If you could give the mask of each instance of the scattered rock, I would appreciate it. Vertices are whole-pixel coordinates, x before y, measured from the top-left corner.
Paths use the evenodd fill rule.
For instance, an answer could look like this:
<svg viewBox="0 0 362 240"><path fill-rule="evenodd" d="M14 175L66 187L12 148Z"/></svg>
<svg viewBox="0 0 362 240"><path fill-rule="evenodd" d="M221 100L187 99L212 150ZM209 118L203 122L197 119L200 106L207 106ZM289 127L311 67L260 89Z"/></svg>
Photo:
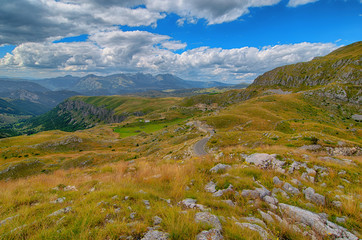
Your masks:
<svg viewBox="0 0 362 240"><path fill-rule="evenodd" d="M143 202L145 205L147 209L151 209L150 203L149 200L143 200Z"/></svg>
<svg viewBox="0 0 362 240"><path fill-rule="evenodd" d="M300 191L296 188L294 187L290 184L286 182L283 186L283 189L287 192L294 195L299 195L300 193Z"/></svg>
<svg viewBox="0 0 362 240"><path fill-rule="evenodd" d="M274 198L278 192L279 193L284 197L284 198L289 199L289 196L286 192L279 188L274 188L272 191Z"/></svg>
<svg viewBox="0 0 362 240"><path fill-rule="evenodd" d="M195 216L195 221L198 223L204 224L208 226L212 226L214 229L222 231L222 226L217 216L214 215L208 212L197 212Z"/></svg>
<svg viewBox="0 0 362 240"><path fill-rule="evenodd" d="M221 200L221 202L223 202L229 205L230 206L235 207L236 206L234 202L231 200Z"/></svg>
<svg viewBox="0 0 362 240"><path fill-rule="evenodd" d="M10 221L19 216L20 215L14 215L16 216L12 216L5 219L1 221L0 222L0 226L1 226Z"/></svg>
<svg viewBox="0 0 362 240"><path fill-rule="evenodd" d="M67 186L62 190L67 191L78 191L76 187L74 186Z"/></svg>
<svg viewBox="0 0 362 240"><path fill-rule="evenodd" d="M203 231L196 236L196 240L222 240L224 239L219 230L215 229L211 229L207 231Z"/></svg>
<svg viewBox="0 0 362 240"><path fill-rule="evenodd" d="M271 155L263 153L256 153L246 157L245 161L250 164L253 164L263 169L273 169L281 172L285 172L284 171L282 168L286 162L276 159L276 155L274 154Z"/></svg>
<svg viewBox="0 0 362 240"><path fill-rule="evenodd" d="M322 146L320 145L305 145L301 147L300 148L300 149L305 150L312 151L316 151L321 150Z"/></svg>
<svg viewBox="0 0 362 240"><path fill-rule="evenodd" d="M242 223L236 222L235 224L243 228L247 228L254 231L258 232L261 237L261 238L266 240L271 239L270 234L263 228L258 225L249 223Z"/></svg>
<svg viewBox="0 0 362 240"><path fill-rule="evenodd" d="M341 223L345 223L346 221L346 217L336 217L336 222Z"/></svg>
<svg viewBox="0 0 362 240"><path fill-rule="evenodd" d="M302 186L302 183L297 179L292 179L291 182L296 185L298 186Z"/></svg>
<svg viewBox="0 0 362 240"><path fill-rule="evenodd" d="M233 191L233 186L230 184L228 187L228 188L220 190L217 191L213 193L214 198L215 197L219 197L223 195L228 192L233 192L234 190Z"/></svg>
<svg viewBox="0 0 362 240"><path fill-rule="evenodd" d="M212 193L216 192L216 184L212 181L210 181L205 187L204 189L208 192Z"/></svg>
<svg viewBox="0 0 362 240"><path fill-rule="evenodd" d="M151 230L150 232L149 230L141 240L167 240L169 239L169 235L170 234L166 233L156 230Z"/></svg>
<svg viewBox="0 0 362 240"><path fill-rule="evenodd" d="M207 211L206 207L200 204L196 204L197 200L195 199L194 199L189 198L185 199L178 203L180 205L185 208L194 209L200 209L202 211Z"/></svg>
<svg viewBox="0 0 362 240"><path fill-rule="evenodd" d="M72 207L67 207L56 211L49 215L48 216L48 217L55 216L62 214L68 213L68 212L72 211Z"/></svg>
<svg viewBox="0 0 362 240"><path fill-rule="evenodd" d="M280 203L279 207L281 211L286 217L290 218L294 221L304 224L310 227L318 234L325 238L329 237L333 239L339 238L340 239L344 239L359 240L356 236L349 232L344 228L333 223L327 220L315 213L302 209L298 207Z"/></svg>
<svg viewBox="0 0 362 240"><path fill-rule="evenodd" d="M130 219L134 219L136 215L136 212L134 212L130 213L130 217L129 215Z"/></svg>
<svg viewBox="0 0 362 240"><path fill-rule="evenodd" d="M325 197L322 195L317 193L316 194L314 189L310 187L306 188L308 189L303 190L304 195L307 200L315 203L319 205L325 205Z"/></svg>
<svg viewBox="0 0 362 240"><path fill-rule="evenodd" d="M161 218L158 216L154 216L153 219L153 225L158 225L162 223L162 218Z"/></svg>
<svg viewBox="0 0 362 240"><path fill-rule="evenodd" d="M53 201L50 201L50 203L55 203L53 204L62 203L64 202L66 198L64 197L60 197L62 198L59 198Z"/></svg>
<svg viewBox="0 0 362 240"><path fill-rule="evenodd" d="M276 175L274 178L273 176L273 183L276 185L282 185L284 182L280 180Z"/></svg>
<svg viewBox="0 0 362 240"><path fill-rule="evenodd" d="M265 202L271 205L278 205L279 202L278 201L276 198L269 196L265 196L263 199Z"/></svg>
<svg viewBox="0 0 362 240"><path fill-rule="evenodd" d="M231 166L226 164L222 164L220 163L218 164L212 168L211 167L210 172L217 173L220 171L224 171L229 168L231 168Z"/></svg>
<svg viewBox="0 0 362 240"><path fill-rule="evenodd" d="M342 202L340 201L333 201L332 204L333 205L338 208L341 208L342 206Z"/></svg>

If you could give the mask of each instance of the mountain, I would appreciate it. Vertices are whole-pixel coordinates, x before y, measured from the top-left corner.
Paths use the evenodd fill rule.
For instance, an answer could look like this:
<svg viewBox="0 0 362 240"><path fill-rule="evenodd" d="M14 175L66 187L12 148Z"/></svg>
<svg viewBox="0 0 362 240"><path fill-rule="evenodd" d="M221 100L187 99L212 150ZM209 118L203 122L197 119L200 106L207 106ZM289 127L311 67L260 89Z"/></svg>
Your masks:
<svg viewBox="0 0 362 240"><path fill-rule="evenodd" d="M78 92L87 95L110 95L125 94L149 91L159 91L173 89L211 88L212 87L226 87L232 85L219 82L211 81L212 82L192 81L187 81L170 74L161 74L154 76L150 74L137 73L135 74L116 74L105 76L99 76L92 74L82 77L75 77L68 75L63 77L51 78L35 80L31 80L32 82L43 86L54 91L59 90L66 90Z"/></svg>
<svg viewBox="0 0 362 240"><path fill-rule="evenodd" d="M56 91L70 89L75 85L76 85L80 78L81 77L76 77L69 75L65 75L67 76L52 78L41 79L33 80L29 80L37 84L39 84L53 91Z"/></svg>
<svg viewBox="0 0 362 240"><path fill-rule="evenodd" d="M268 87L282 87L297 90L310 89L317 86L326 85L333 83L358 85L362 85L362 61L361 57L362 53L362 41L361 41L338 49L323 57L318 57L308 62L299 63L286 66L279 67L264 74L256 78L251 86Z"/></svg>
<svg viewBox="0 0 362 240"><path fill-rule="evenodd" d="M80 79L75 86L70 89L88 95L110 95L130 93L141 92L152 90L184 89L197 88L203 88L224 86L228 86L230 85L218 82L187 81L170 74L162 74L155 76L148 74L136 73L138 74L117 74L103 77L94 75L88 75Z"/></svg>
<svg viewBox="0 0 362 240"><path fill-rule="evenodd" d="M1 79L0 80L0 94L7 93L19 90L25 90L33 92L45 92L50 90L44 87L39 84L27 81L28 80L10 79L3 78Z"/></svg>

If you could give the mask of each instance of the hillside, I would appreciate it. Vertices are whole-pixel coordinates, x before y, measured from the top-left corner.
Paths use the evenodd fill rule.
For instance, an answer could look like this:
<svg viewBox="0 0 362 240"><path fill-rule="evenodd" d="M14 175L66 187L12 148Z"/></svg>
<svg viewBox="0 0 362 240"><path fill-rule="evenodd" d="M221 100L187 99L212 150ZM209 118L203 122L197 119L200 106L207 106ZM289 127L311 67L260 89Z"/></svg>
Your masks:
<svg viewBox="0 0 362 240"><path fill-rule="evenodd" d="M75 96L64 101L48 113L19 123L8 129L7 136L16 131L29 134L0 140L0 239L167 239L171 240L186 239L288 239L299 240L332 239L357 240L362 237L361 203L362 147L362 121L357 116L361 116L361 85L353 78L310 86L308 80L296 87L258 83L258 79L249 88L196 95L183 98L150 98L134 96ZM360 44L338 50L324 58L340 59L347 56L358 57ZM285 67L297 74L299 68L297 64ZM4 103L3 108L10 112L15 109Z"/></svg>
<svg viewBox="0 0 362 240"><path fill-rule="evenodd" d="M290 89L294 91L309 89L323 85L327 85L332 83L356 85L362 85L362 62L361 57L362 53L362 42L356 42L356 43L340 48L331 53L326 56L316 58L309 62L301 63L280 67L268 72L267 72L255 79L252 86L259 87L278 87Z"/></svg>

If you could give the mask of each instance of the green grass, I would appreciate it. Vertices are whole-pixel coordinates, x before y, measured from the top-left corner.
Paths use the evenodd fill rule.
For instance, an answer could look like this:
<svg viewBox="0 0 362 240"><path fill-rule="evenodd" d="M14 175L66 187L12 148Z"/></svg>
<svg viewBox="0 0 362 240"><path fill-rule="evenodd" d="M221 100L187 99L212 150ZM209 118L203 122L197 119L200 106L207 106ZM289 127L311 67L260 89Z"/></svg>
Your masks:
<svg viewBox="0 0 362 240"><path fill-rule="evenodd" d="M185 121L187 119L173 119L175 120L167 121L162 120L158 121L152 121L147 123L143 121L124 125L119 127L115 127L114 131L120 134L118 135L122 138L130 136L134 136L139 134L142 132L146 133L150 133L155 132L172 125L179 124Z"/></svg>

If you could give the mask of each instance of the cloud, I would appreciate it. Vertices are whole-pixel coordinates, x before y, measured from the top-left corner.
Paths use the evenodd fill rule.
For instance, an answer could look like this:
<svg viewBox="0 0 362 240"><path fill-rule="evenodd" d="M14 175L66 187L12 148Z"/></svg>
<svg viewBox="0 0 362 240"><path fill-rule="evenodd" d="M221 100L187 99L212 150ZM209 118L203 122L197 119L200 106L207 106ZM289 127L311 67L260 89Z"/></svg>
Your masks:
<svg viewBox="0 0 362 240"><path fill-rule="evenodd" d="M234 82L241 81L252 81L257 75L282 65L311 60L313 57L324 55L336 49L336 45L331 43L304 43L285 45L268 46L261 49L249 47L229 49L202 47L178 53L174 50L185 48L187 44L174 40L169 36L155 34L143 31L123 31L114 29L112 30L102 31L91 34L86 42L58 43L47 42L39 43L27 43L21 44L13 50L12 54L8 54L0 60L0 69L8 71L30 71L36 69L46 74L53 73L59 74L65 72L75 74L93 73L104 74L122 72L135 72L139 71L149 73L172 73L186 79L199 80L213 80Z"/></svg>
<svg viewBox="0 0 362 240"><path fill-rule="evenodd" d="M153 11L133 5L143 1L119 1L81 0L77 1L65 0L15 0L3 0L0 9L0 44L12 44L17 45L26 42L42 42L49 38L60 38L74 35L87 34L112 27L116 25L139 26L144 26L155 25L159 19L165 18L165 14Z"/></svg>
<svg viewBox="0 0 362 240"><path fill-rule="evenodd" d="M320 0L289 0L288 4L286 5L289 7L296 7L298 6L307 4L319 1Z"/></svg>
<svg viewBox="0 0 362 240"><path fill-rule="evenodd" d="M145 0L145 4L147 8L154 11L163 12L172 12L177 14L182 17L178 23L182 26L186 19L189 22L195 22L195 19L206 19L209 24L216 24L233 21L237 19L243 15L249 13L249 8L256 7L272 6L280 2L280 0L230 0L226 1L220 0Z"/></svg>

